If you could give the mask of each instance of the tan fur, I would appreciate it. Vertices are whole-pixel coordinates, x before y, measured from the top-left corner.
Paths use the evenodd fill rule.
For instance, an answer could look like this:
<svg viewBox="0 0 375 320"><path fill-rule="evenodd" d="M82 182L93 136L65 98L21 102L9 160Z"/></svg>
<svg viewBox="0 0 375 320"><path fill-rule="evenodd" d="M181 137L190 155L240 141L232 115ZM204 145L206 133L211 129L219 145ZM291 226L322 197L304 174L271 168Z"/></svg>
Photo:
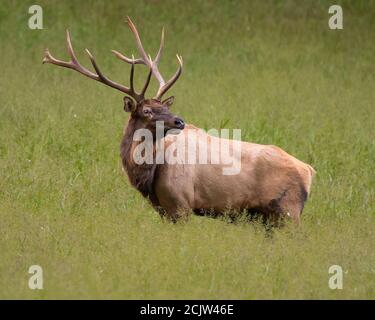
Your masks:
<svg viewBox="0 0 375 320"><path fill-rule="evenodd" d="M238 212L244 210L254 210L273 219L289 215L296 223L300 223L300 216L305 201L310 190L311 183L315 172L312 167L295 158L276 146L241 142L241 153L239 161L241 161L241 172L237 175L222 175L222 169L228 165L220 164L167 164L157 165L155 177L148 177L152 180L152 197L151 201L158 211L173 221L187 217L192 210L197 213L206 212L213 212L217 215L229 210ZM192 125L187 125L181 133L187 141L190 131L195 131L199 139L207 139L209 145L219 138L208 135ZM167 135L163 140L166 149L181 136ZM128 175L132 176L131 169L125 165ZM127 145L130 141L124 138ZM186 158L188 152L186 147L185 154Z"/></svg>

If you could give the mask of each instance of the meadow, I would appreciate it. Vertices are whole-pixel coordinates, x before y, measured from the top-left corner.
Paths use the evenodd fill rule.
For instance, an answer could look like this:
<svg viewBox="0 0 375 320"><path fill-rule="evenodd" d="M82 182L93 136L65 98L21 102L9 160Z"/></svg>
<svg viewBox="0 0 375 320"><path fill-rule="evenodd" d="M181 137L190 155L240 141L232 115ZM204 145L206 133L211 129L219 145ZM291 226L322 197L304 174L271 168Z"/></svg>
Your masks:
<svg viewBox="0 0 375 320"><path fill-rule="evenodd" d="M44 30L30 30L28 8L35 2L6 0L0 6L0 298L43 299L108 299L375 299L375 41L375 3L371 1L212 1L86 1L37 1L43 8ZM148 203L129 183L121 167L119 148L123 127L128 117L123 111L123 95L69 70L41 64L44 49L48 47L54 56L63 60L68 58L65 45L65 29L69 28L77 55L85 66L91 67L83 48L90 49L104 72L117 81L128 84L129 66L115 58L109 50L114 49L129 54L136 51L133 38L125 23L127 14L133 19L149 52L153 55L157 52L162 25L166 28L166 45L160 68L168 78L177 68L175 53L181 54L184 60L184 73L170 92L176 96L173 112L201 128L241 128L243 140L276 145L316 168L317 174L298 229L290 224L268 236L263 226L242 221L232 224L224 220L193 216L187 223L172 224L161 220ZM328 9L331 4L341 4L344 12L344 30L328 29ZM28 286L30 265L39 265L43 268L44 290L31 290ZM340 265L344 272L342 290L331 290L328 285L330 265ZM143 82L146 71L140 67L136 71L138 88ZM158 86L153 82L150 93Z"/></svg>

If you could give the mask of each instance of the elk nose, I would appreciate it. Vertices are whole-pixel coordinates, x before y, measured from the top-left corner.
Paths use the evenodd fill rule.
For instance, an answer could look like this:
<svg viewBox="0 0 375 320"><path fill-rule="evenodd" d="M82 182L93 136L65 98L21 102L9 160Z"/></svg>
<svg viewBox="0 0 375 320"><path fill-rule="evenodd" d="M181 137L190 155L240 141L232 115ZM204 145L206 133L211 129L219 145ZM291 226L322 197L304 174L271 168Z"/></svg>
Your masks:
<svg viewBox="0 0 375 320"><path fill-rule="evenodd" d="M184 120L180 118L175 118L174 123L176 127L177 128L182 130L183 128L184 130L185 125Z"/></svg>

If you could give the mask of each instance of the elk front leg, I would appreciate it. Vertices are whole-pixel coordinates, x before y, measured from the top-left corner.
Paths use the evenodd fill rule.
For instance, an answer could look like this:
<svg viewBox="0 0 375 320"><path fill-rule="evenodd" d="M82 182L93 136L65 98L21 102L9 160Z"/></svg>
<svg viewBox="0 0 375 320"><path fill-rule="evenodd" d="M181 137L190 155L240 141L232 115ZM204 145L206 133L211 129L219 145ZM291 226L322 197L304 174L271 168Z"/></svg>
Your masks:
<svg viewBox="0 0 375 320"><path fill-rule="evenodd" d="M190 210L189 208L175 207L170 207L164 210L163 218L164 218L171 222L176 223L179 221L186 222L188 219L190 215Z"/></svg>

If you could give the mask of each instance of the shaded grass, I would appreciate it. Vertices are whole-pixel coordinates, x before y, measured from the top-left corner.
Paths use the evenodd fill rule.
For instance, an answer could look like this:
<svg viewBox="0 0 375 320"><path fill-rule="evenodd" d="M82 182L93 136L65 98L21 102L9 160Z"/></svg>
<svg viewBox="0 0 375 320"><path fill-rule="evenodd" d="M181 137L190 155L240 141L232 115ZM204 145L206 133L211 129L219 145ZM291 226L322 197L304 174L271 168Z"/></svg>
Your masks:
<svg viewBox="0 0 375 320"><path fill-rule="evenodd" d="M212 1L183 3L175 1L106 2L92 1L43 1L45 30L33 32L27 28L27 1L9 1L0 8L1 65L0 100L0 298L226 298L374 298L375 271L374 142L374 38L375 32L374 3L365 1L340 1L344 9L344 31L330 31L327 26L329 2L325 1ZM185 65L184 74L172 90L177 97L173 111L201 128L241 128L243 140L277 145L313 166L318 172L300 229L289 226L266 238L264 229L256 224L229 224L223 221L194 216L187 224L172 225L162 222L144 199L130 186L121 169L119 147L123 125L128 117L122 111L122 95L68 71L40 63L43 51L47 45L56 57L66 58L64 31L69 26L77 53L90 48L105 72L126 84L129 68L111 56L109 49L117 49L126 53L135 52L133 40L122 21L127 14L133 17L150 52L157 50L161 25L166 27L166 48L162 62L162 71L170 76L176 68L173 53L183 54ZM37 292L28 289L28 267L36 263L43 267L45 289ZM328 267L334 264L342 265L344 272L344 290L334 292L328 288ZM142 83L145 73L137 68L137 85ZM81 60L88 66L88 60L80 53Z"/></svg>

